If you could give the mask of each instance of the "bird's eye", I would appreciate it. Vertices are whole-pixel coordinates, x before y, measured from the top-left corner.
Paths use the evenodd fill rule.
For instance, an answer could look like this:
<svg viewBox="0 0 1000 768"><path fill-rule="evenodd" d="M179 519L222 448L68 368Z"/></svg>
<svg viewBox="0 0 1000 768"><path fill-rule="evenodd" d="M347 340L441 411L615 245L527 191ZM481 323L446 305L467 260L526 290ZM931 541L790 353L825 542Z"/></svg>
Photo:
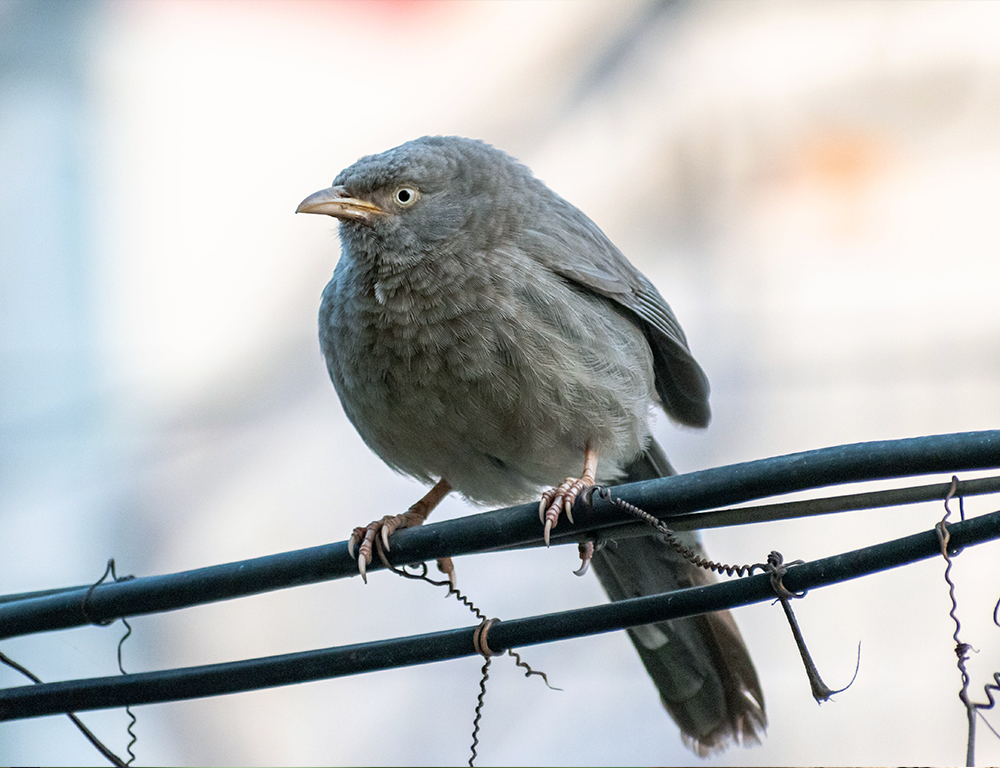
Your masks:
<svg viewBox="0 0 1000 768"><path fill-rule="evenodd" d="M412 205L417 200L418 194L417 190L415 188L408 186L402 186L395 191L394 195L394 199L397 204L404 207Z"/></svg>

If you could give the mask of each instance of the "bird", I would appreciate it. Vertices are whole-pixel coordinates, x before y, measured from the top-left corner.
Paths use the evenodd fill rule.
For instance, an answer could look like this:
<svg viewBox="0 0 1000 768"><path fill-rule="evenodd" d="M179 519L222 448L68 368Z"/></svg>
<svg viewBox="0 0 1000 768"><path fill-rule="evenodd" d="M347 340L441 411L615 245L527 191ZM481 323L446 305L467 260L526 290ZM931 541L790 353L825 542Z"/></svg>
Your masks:
<svg viewBox="0 0 1000 768"><path fill-rule="evenodd" d="M363 577L378 535L387 547L393 530L421 524L440 501L452 491L479 505L511 505L539 497L545 540L580 493L597 484L637 481L676 474L651 430L652 409L659 407L680 426L705 427L710 422L709 383L670 307L657 290L587 215L558 195L511 155L481 140L454 136L423 136L383 152L363 157L337 175L332 186L305 197L295 211L327 215L339 220L340 258L323 292L319 314L319 343L344 411L366 444L391 468L432 486L426 495L405 511L354 529L349 544ZM760 743L767 723L763 693L752 659L731 614L716 612L626 630L686 745L701 757L737 744ZM582 550L611 601L711 583L715 576L689 563L652 528L649 535L604 542L593 553ZM696 533L683 533L682 544L702 553Z"/></svg>

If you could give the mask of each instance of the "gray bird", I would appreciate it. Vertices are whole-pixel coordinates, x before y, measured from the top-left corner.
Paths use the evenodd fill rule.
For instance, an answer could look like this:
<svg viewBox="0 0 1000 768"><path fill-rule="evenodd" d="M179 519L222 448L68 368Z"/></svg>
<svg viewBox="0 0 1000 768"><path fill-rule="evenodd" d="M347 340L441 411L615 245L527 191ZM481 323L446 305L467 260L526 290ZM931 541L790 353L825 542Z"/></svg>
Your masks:
<svg viewBox="0 0 1000 768"><path fill-rule="evenodd" d="M359 545L359 569L370 563L375 536L420 523L452 489L475 503L495 505L522 503L546 487L540 507L546 537L583 488L595 483L628 482L675 474L649 428L653 403L680 424L704 428L710 420L708 379L690 353L684 333L663 297L585 214L553 192L511 156L483 142L457 137L424 137L361 159L338 175L331 186L304 199L296 211L329 215L339 219L342 255L322 296L319 337L329 373L346 413L366 444L391 467L434 486L403 515L389 515L353 532L350 546ZM735 743L759 742L766 725L763 696L754 666L731 614L722 612L629 629L628 633L686 743L701 756ZM593 553L593 568L612 601L713 582L711 574L686 562L656 534L612 542ZM686 544L700 551L697 536L687 533Z"/></svg>

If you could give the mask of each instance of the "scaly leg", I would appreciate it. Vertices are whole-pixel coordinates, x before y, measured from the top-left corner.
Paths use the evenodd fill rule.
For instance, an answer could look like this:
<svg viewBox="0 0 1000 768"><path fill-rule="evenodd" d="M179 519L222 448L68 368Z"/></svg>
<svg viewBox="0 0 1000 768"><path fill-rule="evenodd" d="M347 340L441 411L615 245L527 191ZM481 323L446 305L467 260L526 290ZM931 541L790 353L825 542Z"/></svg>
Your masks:
<svg viewBox="0 0 1000 768"><path fill-rule="evenodd" d="M572 507L576 499L582 490L596 484L597 452L588 443L585 449L585 459L583 472L580 478L567 477L558 487L546 491L542 494L539 509L540 521L545 523L543 536L547 547L550 542L550 532L557 525L560 514L564 511L569 521L573 524Z"/></svg>
<svg viewBox="0 0 1000 768"><path fill-rule="evenodd" d="M374 538L381 532L382 542L386 551L390 549L388 538L391 533L398 529L421 525L440 502L451 490L451 486L445 479L441 479L419 500L404 513L397 515L387 515L377 521L371 522L367 527L356 527L348 541L348 553L354 558L354 547L360 542L358 549L358 568L363 579L367 584L366 566L372 562ZM438 561L438 569L449 576L449 581L454 582L454 568L450 558L443 558Z"/></svg>

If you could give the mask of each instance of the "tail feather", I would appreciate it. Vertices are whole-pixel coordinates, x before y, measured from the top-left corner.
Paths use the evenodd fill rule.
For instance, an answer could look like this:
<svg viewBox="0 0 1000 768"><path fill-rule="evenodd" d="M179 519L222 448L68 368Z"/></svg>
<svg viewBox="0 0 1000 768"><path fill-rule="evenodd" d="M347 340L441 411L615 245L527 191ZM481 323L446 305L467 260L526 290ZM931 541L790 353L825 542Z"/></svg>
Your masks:
<svg viewBox="0 0 1000 768"><path fill-rule="evenodd" d="M628 633L661 696L665 708L680 727L686 744L702 757L733 744L760 743L767 722L762 691L752 660L730 612L718 612L629 629ZM606 543L593 557L593 568L612 601L715 582L714 574L690 564L658 534ZM654 442L643 456L627 469L627 482L674 474L660 446ZM695 533L680 534L684 544L698 551L702 549Z"/></svg>

